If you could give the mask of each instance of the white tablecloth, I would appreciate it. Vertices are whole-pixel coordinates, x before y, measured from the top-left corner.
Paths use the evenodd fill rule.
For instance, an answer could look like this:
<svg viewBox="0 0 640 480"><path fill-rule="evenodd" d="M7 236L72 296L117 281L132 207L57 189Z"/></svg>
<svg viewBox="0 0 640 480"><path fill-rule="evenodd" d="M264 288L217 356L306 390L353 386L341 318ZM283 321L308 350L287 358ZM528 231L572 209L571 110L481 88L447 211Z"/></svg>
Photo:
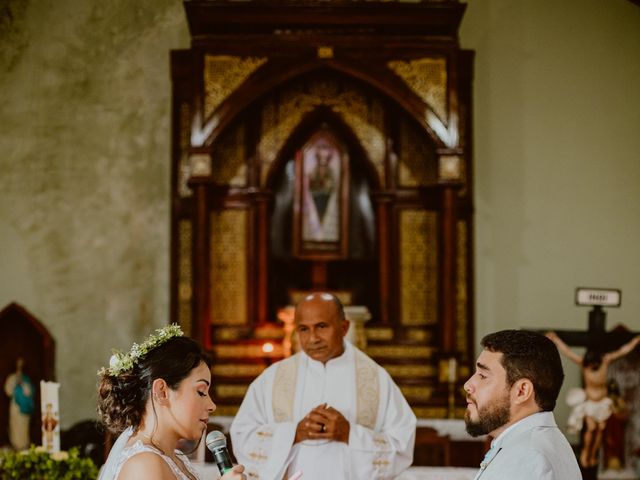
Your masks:
<svg viewBox="0 0 640 480"><path fill-rule="evenodd" d="M473 480L478 469L467 468L447 467L411 467L395 479L397 480ZM194 464L202 480L213 480L219 478L217 467L213 464ZM301 480L304 480L304 474L303 476Z"/></svg>
<svg viewBox="0 0 640 480"><path fill-rule="evenodd" d="M397 477L396 480L473 480L477 472L477 469L471 468L447 467L410 467L409 469Z"/></svg>

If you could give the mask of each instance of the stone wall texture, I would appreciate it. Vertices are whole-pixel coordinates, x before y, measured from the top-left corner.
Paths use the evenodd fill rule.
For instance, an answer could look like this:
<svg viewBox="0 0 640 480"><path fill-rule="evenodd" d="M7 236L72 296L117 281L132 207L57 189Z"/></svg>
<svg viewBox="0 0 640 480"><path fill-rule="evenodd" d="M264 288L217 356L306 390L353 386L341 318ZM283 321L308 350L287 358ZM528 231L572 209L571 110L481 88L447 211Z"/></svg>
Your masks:
<svg viewBox="0 0 640 480"><path fill-rule="evenodd" d="M168 322L170 100L169 50L188 47L189 39L182 3L174 0L52 1L9 0L0 6L0 251L0 261L10 269L0 273L0 308L15 300L36 315L56 338L56 373L61 385L61 418L64 427L95 415L96 370L108 361L111 347L128 349L131 341Z"/></svg>

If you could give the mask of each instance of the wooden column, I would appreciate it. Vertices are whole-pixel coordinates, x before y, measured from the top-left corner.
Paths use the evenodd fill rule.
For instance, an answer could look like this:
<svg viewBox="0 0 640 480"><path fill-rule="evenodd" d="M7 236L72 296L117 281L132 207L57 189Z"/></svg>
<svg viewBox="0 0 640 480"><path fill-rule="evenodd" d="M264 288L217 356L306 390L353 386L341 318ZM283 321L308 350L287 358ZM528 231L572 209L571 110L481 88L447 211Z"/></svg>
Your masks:
<svg viewBox="0 0 640 480"><path fill-rule="evenodd" d="M192 329L191 336L203 346L208 349L211 345L210 278L210 267L209 224L210 213L209 198L211 163L211 156L206 153L195 153L190 156L191 170L192 174L188 184L193 189L193 208L192 212L193 226L192 269L193 278Z"/></svg>
<svg viewBox="0 0 640 480"><path fill-rule="evenodd" d="M379 282L379 322L383 325L391 325L390 312L394 311L391 302L392 298L391 291L391 281L390 238L391 227L390 223L393 194L389 193L379 193L375 194L377 219L376 225L378 238Z"/></svg>
<svg viewBox="0 0 640 480"><path fill-rule="evenodd" d="M441 342L442 352L448 354L455 353L456 347L456 269L457 247L457 193L459 185L455 183L443 183L441 193L442 208L441 213L441 235L440 242L441 246L440 279L440 292Z"/></svg>
<svg viewBox="0 0 640 480"><path fill-rule="evenodd" d="M255 234L255 263L257 271L254 277L255 283L255 317L257 325L264 325L269 321L268 288L269 267L268 263L269 247L269 204L271 200L271 195L263 192L255 195L254 213L256 216L254 224L256 229Z"/></svg>

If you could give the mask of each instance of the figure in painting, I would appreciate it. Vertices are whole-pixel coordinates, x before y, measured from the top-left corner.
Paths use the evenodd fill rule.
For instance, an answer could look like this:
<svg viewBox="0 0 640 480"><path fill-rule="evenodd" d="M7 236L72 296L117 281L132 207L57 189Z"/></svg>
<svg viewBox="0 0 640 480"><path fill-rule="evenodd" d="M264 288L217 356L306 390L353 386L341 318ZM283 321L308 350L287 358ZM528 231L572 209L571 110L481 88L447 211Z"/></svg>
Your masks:
<svg viewBox="0 0 640 480"><path fill-rule="evenodd" d="M339 234L338 189L340 182L340 153L325 139L321 139L304 153L304 160L307 186L305 194L303 239L306 241L335 242L339 240Z"/></svg>
<svg viewBox="0 0 640 480"><path fill-rule="evenodd" d="M577 354L552 331L546 335L555 343L559 351L575 363L581 366L584 385L584 389L571 389L567 401L573 408L568 421L569 429L576 432L583 431L583 443L579 458L580 465L584 468L596 467L598 463L598 453L602 443L603 435L607 420L611 415L613 410L612 401L608 395L607 384L607 373L609 365L614 361L630 353L640 342L640 336L636 336L630 341L615 351L605 353L593 348L587 349L583 357Z"/></svg>
<svg viewBox="0 0 640 480"><path fill-rule="evenodd" d="M316 150L316 165L309 178L309 188L321 221L323 220L327 208L328 202L335 188L335 181L333 173L330 167L330 162L332 158L333 154L331 147L323 143L319 145Z"/></svg>
<svg viewBox="0 0 640 480"><path fill-rule="evenodd" d="M30 440L29 435L29 426L30 418L34 410L34 390L31 382L29 378L24 372L24 362L23 358L18 358L16 362L16 371L7 377L4 386L5 392L11 399L9 410L9 434L10 442L15 450L23 450L29 447Z"/></svg>

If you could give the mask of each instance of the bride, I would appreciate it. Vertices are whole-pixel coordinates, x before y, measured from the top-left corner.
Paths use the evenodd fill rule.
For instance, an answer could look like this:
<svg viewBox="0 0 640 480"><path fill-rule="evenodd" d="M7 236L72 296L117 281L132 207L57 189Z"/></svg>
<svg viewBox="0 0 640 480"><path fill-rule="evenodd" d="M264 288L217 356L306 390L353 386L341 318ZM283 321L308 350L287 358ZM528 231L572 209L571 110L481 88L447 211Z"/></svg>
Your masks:
<svg viewBox="0 0 640 480"><path fill-rule="evenodd" d="M209 416L216 408L209 394L211 382L210 360L195 341L184 336L178 325L171 325L157 331L141 344L134 344L129 353L117 353L111 357L110 366L101 370L98 394L98 412L106 428L120 436L113 446L98 480L156 479L161 480L199 480L198 475L186 456L177 449L178 440L183 439L200 441L206 429ZM222 480L246 480L243 466L237 465L222 476Z"/></svg>

